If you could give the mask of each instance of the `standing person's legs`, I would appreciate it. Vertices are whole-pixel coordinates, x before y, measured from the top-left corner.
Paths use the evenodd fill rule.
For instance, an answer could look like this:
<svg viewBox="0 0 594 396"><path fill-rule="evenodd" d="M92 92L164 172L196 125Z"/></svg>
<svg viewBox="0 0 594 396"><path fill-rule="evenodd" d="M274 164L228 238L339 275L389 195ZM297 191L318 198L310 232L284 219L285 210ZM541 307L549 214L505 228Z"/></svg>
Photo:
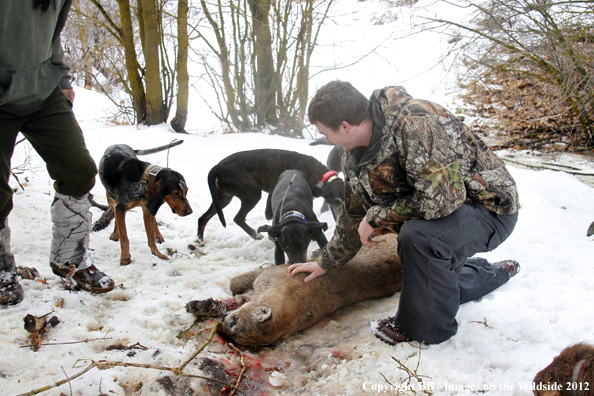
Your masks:
<svg viewBox="0 0 594 396"><path fill-rule="evenodd" d="M483 205L465 204L449 216L434 220L411 220L404 224L398 238L398 252L403 264L403 282L398 311L394 321L410 338L430 344L439 343L453 336L457 331L457 323L455 317L462 299L461 294L478 298L490 292L509 280L509 273L502 267L485 266L482 271L476 271L473 267L463 268L468 258L476 253L493 250L511 234L517 220L517 214L506 216L499 216L489 211ZM463 272L463 292L458 279ZM495 279L489 279L493 274L497 275Z"/></svg>
<svg viewBox="0 0 594 396"><path fill-rule="evenodd" d="M86 147L83 135L72 111L70 102L60 89L56 88L44 104L41 109L27 117L20 130L45 162L49 175L54 181L55 196L51 208L53 225L50 264L54 273L65 278L73 265L75 270L73 278L82 289L98 293L105 292L113 289L114 283L111 279L94 267L88 248L91 220L90 203L88 199L88 193L94 185L97 168Z"/></svg>
<svg viewBox="0 0 594 396"><path fill-rule="evenodd" d="M9 180L11 173L11 158L13 154L16 138L22 123L14 119L1 119L0 122L0 304L16 304L23 300L24 294L16 273L16 267L13 253L12 253L10 244L11 236L7 218L13 207L13 200L12 202L13 191L9 184Z"/></svg>
<svg viewBox="0 0 594 396"><path fill-rule="evenodd" d="M9 180L11 173L11 159L13 154L17 136L22 124L22 119L0 119L0 220L7 218L13 207L12 199L13 191L9 184Z"/></svg>

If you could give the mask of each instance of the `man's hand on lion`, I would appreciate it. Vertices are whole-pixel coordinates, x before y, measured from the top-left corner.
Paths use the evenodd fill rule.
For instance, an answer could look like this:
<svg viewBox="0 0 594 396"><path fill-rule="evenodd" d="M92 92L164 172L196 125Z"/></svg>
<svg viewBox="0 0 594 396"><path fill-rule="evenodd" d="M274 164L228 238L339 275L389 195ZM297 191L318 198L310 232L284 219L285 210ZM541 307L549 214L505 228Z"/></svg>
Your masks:
<svg viewBox="0 0 594 396"><path fill-rule="evenodd" d="M360 239L363 245L368 246L374 246L378 244L378 242L371 239L371 237L375 230L368 222L366 218L363 218L358 228L358 232L360 236Z"/></svg>
<svg viewBox="0 0 594 396"><path fill-rule="evenodd" d="M327 272L316 262L309 262L305 263L301 263L293 264L288 267L288 271L293 278L297 273L304 272L308 272L311 274L304 279L306 283L316 278L325 274Z"/></svg>

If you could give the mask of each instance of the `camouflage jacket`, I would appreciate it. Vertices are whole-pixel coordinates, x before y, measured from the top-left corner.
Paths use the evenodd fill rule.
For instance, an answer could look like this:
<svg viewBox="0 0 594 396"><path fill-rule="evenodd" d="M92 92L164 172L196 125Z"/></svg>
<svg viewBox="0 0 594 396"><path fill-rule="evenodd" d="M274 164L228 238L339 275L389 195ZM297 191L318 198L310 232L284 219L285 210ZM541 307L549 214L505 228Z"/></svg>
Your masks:
<svg viewBox="0 0 594 396"><path fill-rule="evenodd" d="M464 203L480 203L494 213L505 215L516 213L518 209L518 196L515 182L502 161L473 133L455 116L439 105L425 100L414 99L401 87L388 87L374 91L371 99L372 137L368 149L358 148L346 153L343 158L345 171L345 199L341 213L337 220L334 236L316 259L323 269L346 264L362 246L358 233L359 223L365 216L372 227L391 227L396 233L408 219L436 219L449 215Z"/></svg>

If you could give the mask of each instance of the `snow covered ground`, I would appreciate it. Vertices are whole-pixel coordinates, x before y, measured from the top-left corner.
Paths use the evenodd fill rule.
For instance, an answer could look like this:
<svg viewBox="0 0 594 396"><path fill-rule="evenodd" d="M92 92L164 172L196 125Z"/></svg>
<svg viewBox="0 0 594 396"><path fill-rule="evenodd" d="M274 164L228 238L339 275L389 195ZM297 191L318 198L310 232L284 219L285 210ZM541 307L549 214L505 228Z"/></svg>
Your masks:
<svg viewBox="0 0 594 396"><path fill-rule="evenodd" d="M0 395L23 394L75 375L94 361L102 360L178 368L206 341L211 323L202 325L205 331L179 338L178 334L192 325L194 318L183 308L188 301L208 298L223 299L229 297L229 280L236 275L273 262L273 243L267 239L254 241L231 221L240 206L236 198L225 210L228 226L224 229L215 216L205 230L206 246L195 249L197 219L212 203L205 178L212 165L234 152L259 148L282 148L311 155L325 163L330 146L309 146L310 140L297 140L261 134L208 134L196 113L189 124L190 135L175 135L167 125L153 127L117 126L102 121L107 100L96 94L78 88L75 106L90 152L97 162L110 144L125 143L137 149L154 147L181 138L185 140L181 146L142 158L152 163L173 168L185 176L194 213L182 219L163 207L157 216L165 241L159 249L172 255L169 262L150 255L140 209L129 211L127 220L133 263L125 267L119 266L120 244L108 240L113 227L90 235L95 265L116 280L117 289L104 295L66 291L48 266L51 225L49 211L54 189L41 159L22 142L13 156L13 168L31 159L20 179L26 186L15 193L15 208L10 217L12 244L18 266L36 267L46 281L22 280L26 298L19 305L0 310ZM321 395L398 394L423 394L423 389L436 395L457 395L465 392L493 395L530 395L531 379L565 347L581 341L594 342L593 238L585 234L594 217L594 190L570 174L548 170L537 171L508 164L518 184L522 207L515 232L497 250L482 256L492 261L513 257L523 265L520 274L481 301L464 304L458 313L459 333L443 344L420 348L415 344L386 345L376 339L369 330L369 322L395 313L399 296L364 302L342 309L313 327L274 347L257 352L243 351L248 394ZM43 393L49 395L122 395L209 394L205 381L197 379L176 380L170 371L120 366L105 370L95 368L69 383ZM374 88L407 80L414 51L406 55L406 63L397 63L402 54L393 48L382 56L370 59L371 64L319 75L311 89L333 79L351 80L367 96ZM369 26L370 15L380 9L376 2L343 1L345 9L334 10L344 17L329 37L352 38L353 45L364 46L390 26ZM224 368L231 374L239 373L239 355L217 338L184 369L184 373L213 377ZM22 320L26 314L40 316L50 312L62 322L47 333L46 345L32 352ZM425 88L436 86L431 73L427 78L403 83L412 95L444 102L444 90ZM254 227L265 224L264 198L246 219ZM593 159L570 157L587 173L594 173ZM92 191L97 201L106 203L104 190L99 181ZM114 343L129 346L138 343L147 349L107 350ZM328 238L332 237L334 222L329 211L318 216L329 224ZM531 160L526 153L501 152L502 156ZM320 214L321 201L315 200L315 210ZM388 59L397 71L390 75ZM95 221L102 214L93 207ZM405 48L423 47L420 42ZM355 41L357 35L368 41Z"/></svg>

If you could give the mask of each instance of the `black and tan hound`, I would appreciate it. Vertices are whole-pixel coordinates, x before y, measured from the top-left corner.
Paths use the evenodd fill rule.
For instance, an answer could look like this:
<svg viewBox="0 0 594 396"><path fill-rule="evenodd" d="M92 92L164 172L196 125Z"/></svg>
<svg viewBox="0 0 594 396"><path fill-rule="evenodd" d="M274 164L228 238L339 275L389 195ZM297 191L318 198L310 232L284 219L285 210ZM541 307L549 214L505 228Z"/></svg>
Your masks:
<svg viewBox="0 0 594 396"><path fill-rule="evenodd" d="M121 247L121 254L120 265L129 265L132 261L125 221L126 212L131 209L140 206L143 210L145 228L151 253L162 259L169 259L157 249L156 243L162 243L164 239L158 228L155 216L162 203L167 203L176 215L185 216L191 214L192 210L186 196L188 190L184 177L179 173L169 168L164 168L139 160L136 156L158 152L179 144L184 141L180 141L173 144L146 150L135 150L124 144L113 145L107 148L99 164L99 177L106 190L108 203L115 219L115 227L110 239L114 241L120 241ZM94 230L105 228L111 219L107 211L94 226Z"/></svg>

